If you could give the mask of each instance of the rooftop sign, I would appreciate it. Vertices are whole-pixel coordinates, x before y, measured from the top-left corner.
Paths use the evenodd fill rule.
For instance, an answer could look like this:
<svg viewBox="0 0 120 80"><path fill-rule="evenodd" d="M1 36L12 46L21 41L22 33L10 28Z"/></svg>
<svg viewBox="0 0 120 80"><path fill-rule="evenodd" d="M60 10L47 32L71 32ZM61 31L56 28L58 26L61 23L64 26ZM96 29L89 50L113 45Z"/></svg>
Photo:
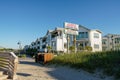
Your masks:
<svg viewBox="0 0 120 80"><path fill-rule="evenodd" d="M65 26L64 24L65 28L66 28L74 30L79 30L79 25L71 23L65 22Z"/></svg>

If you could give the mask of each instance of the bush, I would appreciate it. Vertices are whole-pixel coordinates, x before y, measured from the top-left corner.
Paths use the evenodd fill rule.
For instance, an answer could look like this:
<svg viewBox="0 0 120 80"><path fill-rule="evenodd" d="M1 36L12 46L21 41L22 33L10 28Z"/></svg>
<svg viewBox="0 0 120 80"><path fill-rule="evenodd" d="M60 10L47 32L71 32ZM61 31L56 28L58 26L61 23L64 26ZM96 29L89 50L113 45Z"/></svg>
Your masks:
<svg viewBox="0 0 120 80"><path fill-rule="evenodd" d="M19 54L18 57L22 58L26 58L26 54Z"/></svg>
<svg viewBox="0 0 120 80"><path fill-rule="evenodd" d="M73 52L75 51L75 46L70 46L69 49L72 53Z"/></svg>
<svg viewBox="0 0 120 80"><path fill-rule="evenodd" d="M22 58L26 58L26 54L22 54Z"/></svg>
<svg viewBox="0 0 120 80"><path fill-rule="evenodd" d="M120 67L119 70L116 71L115 78L118 79L120 78Z"/></svg>
<svg viewBox="0 0 120 80"><path fill-rule="evenodd" d="M89 51L92 51L92 47L88 46L87 47L86 45L85 50Z"/></svg>
<svg viewBox="0 0 120 80"><path fill-rule="evenodd" d="M90 72L94 72L94 70L98 69L96 68L102 69L105 74L110 75L115 75L116 78L120 78L119 75L120 77L120 51L108 51L106 52L82 52L74 54L75 53L71 54L68 54L60 55L54 58L51 62L51 64L66 65L68 65L75 68L81 68L85 70Z"/></svg>

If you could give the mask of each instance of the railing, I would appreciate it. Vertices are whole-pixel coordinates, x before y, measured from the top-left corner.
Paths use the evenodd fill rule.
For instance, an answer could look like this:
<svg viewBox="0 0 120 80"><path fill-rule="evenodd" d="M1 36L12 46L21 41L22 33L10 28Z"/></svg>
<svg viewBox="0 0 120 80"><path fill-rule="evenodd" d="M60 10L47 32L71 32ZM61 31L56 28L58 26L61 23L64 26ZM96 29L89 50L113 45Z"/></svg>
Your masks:
<svg viewBox="0 0 120 80"><path fill-rule="evenodd" d="M4 70L8 75L8 79L9 78L13 80L17 79L16 72L17 70L18 58L13 52L0 52L0 69Z"/></svg>
<svg viewBox="0 0 120 80"><path fill-rule="evenodd" d="M52 38L52 41L56 41L58 39L62 39L62 36L54 36L56 37Z"/></svg>

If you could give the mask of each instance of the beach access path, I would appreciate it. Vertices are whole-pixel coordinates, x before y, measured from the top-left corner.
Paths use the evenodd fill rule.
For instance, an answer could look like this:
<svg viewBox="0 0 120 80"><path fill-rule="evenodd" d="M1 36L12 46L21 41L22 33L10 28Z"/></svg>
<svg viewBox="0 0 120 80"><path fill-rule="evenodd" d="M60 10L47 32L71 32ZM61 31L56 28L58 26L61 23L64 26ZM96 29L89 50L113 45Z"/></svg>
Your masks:
<svg viewBox="0 0 120 80"><path fill-rule="evenodd" d="M48 65L50 66L46 65L42 65L38 63L35 63L34 59L33 59L29 57L30 58L20 59L19 58L19 62L17 72L18 80L113 80L113 77L108 77L107 75L107 77L103 75L99 72L92 74L80 69L78 70L70 68L71 67L62 66Z"/></svg>

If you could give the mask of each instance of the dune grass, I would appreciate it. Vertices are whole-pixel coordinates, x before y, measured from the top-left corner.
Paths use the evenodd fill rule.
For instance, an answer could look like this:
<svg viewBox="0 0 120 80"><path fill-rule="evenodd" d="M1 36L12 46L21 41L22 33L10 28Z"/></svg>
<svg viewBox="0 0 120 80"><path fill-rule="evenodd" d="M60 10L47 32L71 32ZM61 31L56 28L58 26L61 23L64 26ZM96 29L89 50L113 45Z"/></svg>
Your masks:
<svg viewBox="0 0 120 80"><path fill-rule="evenodd" d="M75 53L60 55L54 58L50 63L51 64L66 65L67 65L74 68L79 68L77 69L81 68L85 70L90 72L94 72L94 70L98 69L102 69L104 74L111 75L109 76L113 75L117 78L120 78L120 51L108 51L106 52L93 52L95 53L89 52L84 52L76 53L75 55Z"/></svg>

